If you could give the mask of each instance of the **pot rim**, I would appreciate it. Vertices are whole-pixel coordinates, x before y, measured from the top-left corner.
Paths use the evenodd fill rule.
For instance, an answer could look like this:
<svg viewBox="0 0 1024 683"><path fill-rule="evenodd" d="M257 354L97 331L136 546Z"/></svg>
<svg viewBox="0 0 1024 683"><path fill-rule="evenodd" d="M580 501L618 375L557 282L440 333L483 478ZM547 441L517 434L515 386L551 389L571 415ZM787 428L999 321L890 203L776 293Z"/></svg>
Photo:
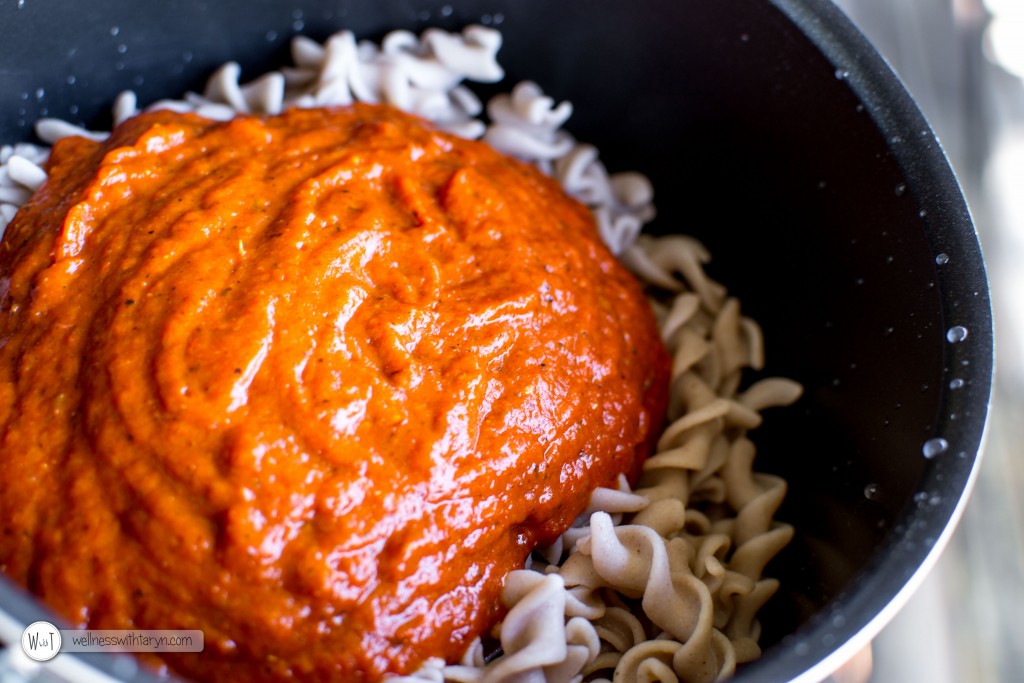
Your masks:
<svg viewBox="0 0 1024 683"><path fill-rule="evenodd" d="M943 340L944 366L935 436L945 439L945 451L929 462L918 488L918 497L940 480L943 499L936 505L907 504L893 530L852 583L796 631L765 651L763 658L744 667L733 680L742 683L758 681L789 681L793 683L819 683L874 639L908 601L928 576L956 529L978 475L991 401L994 351L992 310L982 251L966 201L946 155L927 120L892 67L843 12L829 0L769 0L823 54L836 71L836 78L847 83L886 140L906 182L906 191L918 200L928 241L941 268L936 277L942 308L942 333L956 325L969 329L969 344ZM970 385L953 392L949 387L959 368L970 366ZM966 407L965 420L949 417ZM958 306L960 296L970 299L968 307Z"/></svg>

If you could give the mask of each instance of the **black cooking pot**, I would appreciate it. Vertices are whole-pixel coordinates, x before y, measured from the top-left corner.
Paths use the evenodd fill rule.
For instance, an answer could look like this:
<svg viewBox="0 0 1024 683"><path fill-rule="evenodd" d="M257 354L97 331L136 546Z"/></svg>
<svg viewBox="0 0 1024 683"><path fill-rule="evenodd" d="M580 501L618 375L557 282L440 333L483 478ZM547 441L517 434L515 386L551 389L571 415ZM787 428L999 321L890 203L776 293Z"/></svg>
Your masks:
<svg viewBox="0 0 1024 683"><path fill-rule="evenodd" d="M695 234L713 251L710 273L741 299L746 313L764 324L769 372L802 381L807 393L794 408L774 411L753 435L759 447L758 469L785 476L791 489L779 516L797 527L796 539L766 571L782 580L782 589L761 614L765 657L739 671L736 681L818 681L882 628L931 566L959 517L975 474L991 385L992 329L984 266L967 208L941 149L919 111L880 57L837 9L825 0L573 0L395 1L237 0L190 2L0 0L0 142L33 140L32 121L46 115L102 127L113 98L121 89L135 89L142 104L200 87L209 73L226 60L238 60L249 78L286 60L289 36L300 32L321 40L341 27L377 39L391 29L490 23L502 29L506 43L499 56L509 75L501 88L526 77L576 107L568 128L580 139L597 144L610 170L638 169L650 176L656 189L657 231ZM0 585L0 634L16 638L26 623L52 615L5 580ZM97 655L62 657L65 668L85 661L121 679L151 680L129 660Z"/></svg>

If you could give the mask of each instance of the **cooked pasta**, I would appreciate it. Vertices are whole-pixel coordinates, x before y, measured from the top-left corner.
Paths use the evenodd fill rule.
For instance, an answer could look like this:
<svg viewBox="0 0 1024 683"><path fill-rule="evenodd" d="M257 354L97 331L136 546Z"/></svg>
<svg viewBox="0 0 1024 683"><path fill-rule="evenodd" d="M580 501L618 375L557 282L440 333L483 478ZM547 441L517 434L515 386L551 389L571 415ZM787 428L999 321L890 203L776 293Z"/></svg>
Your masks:
<svg viewBox="0 0 1024 683"><path fill-rule="evenodd" d="M481 138L499 150L537 165L592 209L603 240L649 288L664 340L674 360L668 424L634 491L622 477L618 489L598 489L576 524L550 547L536 550L530 566L507 575L503 597L509 612L494 632L501 654L487 661L479 639L457 665L431 659L415 674L393 679L397 683L511 683L596 681L701 683L723 679L760 654L757 612L776 590L779 582L763 576L764 567L792 537L792 527L773 520L787 490L783 479L753 471L755 448L746 433L760 424L763 409L791 404L802 393L798 383L778 378L764 379L741 391L743 370L764 367L763 341L757 323L741 315L739 303L703 272L710 255L698 241L687 236L650 237L639 232L654 215L652 184L638 173L608 174L595 148L577 141L562 127L573 111L569 103L556 103L534 83L523 82L487 103L488 124L478 118L484 106L463 81L495 82L505 75L495 59L502 37L493 29L472 25L457 35L431 28L418 37L406 31L393 31L377 46L342 30L322 44L301 36L292 40L293 65L242 84L240 65L230 61L215 72L202 93L187 93L182 100L163 100L150 105L225 120L239 113L276 114L285 108L348 104L355 101L388 103L434 121L439 127L469 138ZM21 144L0 148L0 234L17 210L45 180L46 148ZM44 118L36 125L39 138L50 143L68 135L105 136L62 121ZM113 103L115 124L140 112L136 95L125 91Z"/></svg>
<svg viewBox="0 0 1024 683"><path fill-rule="evenodd" d="M802 393L799 384L783 378L764 379L739 392L739 373L746 367L762 367L763 345L756 323L740 316L738 304L698 268L708 256L694 240L674 238L642 239L629 248L639 263L651 264L651 284L677 292L667 304L654 303L669 350L675 355L670 421L634 492L621 480L619 490L599 489L593 494L590 507L552 547L535 552L530 581L514 572L504 597L510 613L495 633L505 655L485 664L479 643L458 666L432 662L415 674L395 681L437 681L486 683L599 681L704 683L729 677L738 665L760 656L758 611L779 587L775 579L763 577L764 567L791 539L793 528L773 520L787 490L783 479L753 471L755 448L745 433L761 423L761 410L793 403ZM584 620L591 625L600 648L569 650L570 635L580 641ZM535 622L532 647L523 646L521 622L525 613ZM523 669L528 655L534 666ZM515 666L501 663L514 656Z"/></svg>

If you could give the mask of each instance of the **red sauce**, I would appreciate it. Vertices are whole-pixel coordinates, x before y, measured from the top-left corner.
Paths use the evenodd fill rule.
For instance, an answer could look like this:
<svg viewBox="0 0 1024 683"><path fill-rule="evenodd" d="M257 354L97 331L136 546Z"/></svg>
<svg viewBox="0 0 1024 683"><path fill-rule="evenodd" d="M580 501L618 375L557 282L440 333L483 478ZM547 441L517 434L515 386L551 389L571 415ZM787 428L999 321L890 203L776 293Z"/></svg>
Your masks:
<svg viewBox="0 0 1024 683"><path fill-rule="evenodd" d="M601 244L588 211L538 171L385 107L360 106L218 122L164 112L141 115L121 125L104 144L71 137L54 146L47 183L10 223L0 251L0 566L78 627L203 629L207 650L154 661L206 681L376 680L386 671L409 672L430 655L452 659L499 617L502 579L536 544L554 539L584 507L590 490L636 468L658 430L667 394L668 359L639 286Z"/></svg>

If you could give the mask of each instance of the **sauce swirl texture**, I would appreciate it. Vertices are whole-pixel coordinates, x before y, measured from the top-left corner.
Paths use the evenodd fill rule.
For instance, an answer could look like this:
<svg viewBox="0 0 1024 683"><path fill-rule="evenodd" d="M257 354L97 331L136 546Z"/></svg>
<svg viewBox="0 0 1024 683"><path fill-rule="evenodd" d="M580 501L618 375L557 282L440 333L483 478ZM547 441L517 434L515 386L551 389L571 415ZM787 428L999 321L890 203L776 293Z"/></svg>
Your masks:
<svg viewBox="0 0 1024 683"><path fill-rule="evenodd" d="M592 489L636 469L659 428L667 393L668 361L648 305L635 282L602 245L588 211L537 170L385 107L360 105L219 123L163 111L141 115L120 126L104 144L73 137L56 144L47 182L9 226L0 253L0 568L76 625L97 628L191 628L205 630L206 652L152 660L201 681L376 680L386 671L408 672L429 656L455 657L499 617L502 579L536 544L553 540L583 508Z"/></svg>

